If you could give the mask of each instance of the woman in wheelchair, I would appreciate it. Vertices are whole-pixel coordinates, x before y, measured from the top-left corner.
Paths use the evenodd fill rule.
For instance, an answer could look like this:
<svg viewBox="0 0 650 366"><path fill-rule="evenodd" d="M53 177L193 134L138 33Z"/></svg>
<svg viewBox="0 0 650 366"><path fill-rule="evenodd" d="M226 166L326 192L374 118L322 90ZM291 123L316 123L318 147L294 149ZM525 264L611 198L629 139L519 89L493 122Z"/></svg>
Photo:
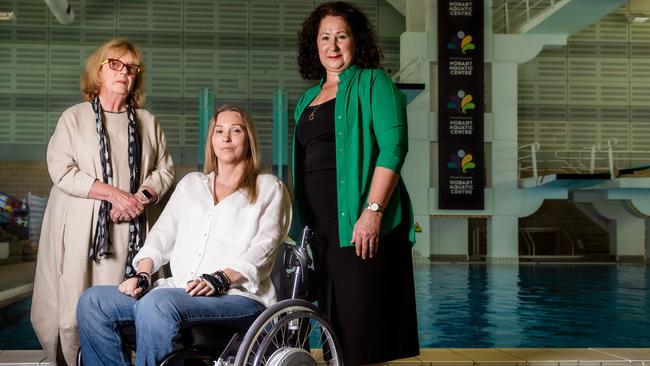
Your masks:
<svg viewBox="0 0 650 366"><path fill-rule="evenodd" d="M125 353L120 334L120 328L127 325L136 325L136 365L155 365L176 349L180 331L195 323L210 323L237 328L246 328L268 307L277 301L269 276L277 249L286 237L291 218L290 198L285 186L272 175L262 173L254 122L242 108L226 105L218 109L210 125L206 145L204 173L190 173L179 182L163 212L149 234L143 247L132 261L138 273L117 286L96 286L84 291L77 308L82 357L86 365L108 364L127 365L132 361ZM157 281L152 291L148 292L151 285L151 274L167 263L171 266L172 276Z"/></svg>

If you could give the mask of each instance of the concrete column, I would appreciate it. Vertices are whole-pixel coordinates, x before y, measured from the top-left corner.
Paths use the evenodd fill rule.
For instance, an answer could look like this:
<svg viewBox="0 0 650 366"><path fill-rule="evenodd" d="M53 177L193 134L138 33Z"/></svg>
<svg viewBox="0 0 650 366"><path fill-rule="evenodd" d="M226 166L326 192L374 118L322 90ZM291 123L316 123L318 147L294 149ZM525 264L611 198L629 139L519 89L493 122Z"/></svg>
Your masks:
<svg viewBox="0 0 650 366"><path fill-rule="evenodd" d="M405 1L405 18L406 32L425 32L426 14L425 10L427 6L427 0L411 0L409 1Z"/></svg>
<svg viewBox="0 0 650 366"><path fill-rule="evenodd" d="M421 228L421 232L416 232L416 243L413 249L414 255L429 258L431 253L430 244L430 222L429 197L431 169L434 169L431 163L431 145L429 137L432 115L430 111L430 105L427 89L407 105L409 150L401 172L411 198L415 222ZM428 68L421 66L419 71L415 70L415 74L428 73ZM415 78L414 82L421 82L422 79ZM424 33L410 33L411 36ZM402 34L403 41L406 34Z"/></svg>
<svg viewBox="0 0 650 366"><path fill-rule="evenodd" d="M488 262L518 263L518 217L526 215L531 202L528 192L518 190L517 111L517 99L518 65L535 57L545 44L566 44L566 37L547 36L493 35L488 41L492 46L492 53L486 53L486 62L491 62L491 108L493 115L493 137L489 144L489 159L486 163L489 170L488 175L491 182L494 207L492 215L488 220L487 235L488 239L487 258ZM535 196L535 202L541 202L542 197Z"/></svg>
<svg viewBox="0 0 650 366"><path fill-rule="evenodd" d="M518 263L518 217L514 216L493 216L487 219L487 263Z"/></svg>
<svg viewBox="0 0 650 366"><path fill-rule="evenodd" d="M468 219L464 218L433 218L431 226L431 255L432 259L449 260L466 260L468 256L468 245L469 241L468 228Z"/></svg>
<svg viewBox="0 0 650 366"><path fill-rule="evenodd" d="M646 250L647 241L646 236L647 231L645 219L634 215L627 211L623 201L597 201L593 204L599 214L611 220L609 224L610 246L610 254L615 255L618 261L645 261L647 251Z"/></svg>

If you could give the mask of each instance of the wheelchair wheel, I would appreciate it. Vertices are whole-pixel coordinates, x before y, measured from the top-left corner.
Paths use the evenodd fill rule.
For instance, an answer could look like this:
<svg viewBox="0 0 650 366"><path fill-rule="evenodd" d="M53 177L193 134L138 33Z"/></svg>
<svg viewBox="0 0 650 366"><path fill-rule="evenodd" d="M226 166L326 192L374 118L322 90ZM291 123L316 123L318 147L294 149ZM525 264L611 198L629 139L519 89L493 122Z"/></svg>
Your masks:
<svg viewBox="0 0 650 366"><path fill-rule="evenodd" d="M246 333L235 359L235 366L292 366L301 365L310 366L324 363L329 365L338 366L343 365L340 346L331 326L316 307L307 301L295 299L290 299L276 303L260 315Z"/></svg>

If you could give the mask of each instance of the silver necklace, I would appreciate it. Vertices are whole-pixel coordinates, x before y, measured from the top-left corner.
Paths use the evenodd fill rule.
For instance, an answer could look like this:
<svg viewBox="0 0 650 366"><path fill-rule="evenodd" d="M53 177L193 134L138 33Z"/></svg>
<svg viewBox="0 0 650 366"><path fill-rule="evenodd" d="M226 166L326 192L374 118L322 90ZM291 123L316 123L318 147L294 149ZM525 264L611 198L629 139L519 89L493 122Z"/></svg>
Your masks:
<svg viewBox="0 0 650 366"><path fill-rule="evenodd" d="M323 103L317 104L314 107L311 113L309 114L308 119L309 121L313 121L314 117L315 119L315 114L318 109L319 109L321 105L325 103L324 101ZM316 103L318 101L318 97L319 97L322 95L326 97L324 93L320 94L319 92L319 94L315 99ZM324 97L323 99L325 99Z"/></svg>
<svg viewBox="0 0 650 366"><path fill-rule="evenodd" d="M309 121L313 121L314 117L315 119L315 114L318 109L321 105L322 104L317 104L313 109L311 113L309 114L308 119Z"/></svg>

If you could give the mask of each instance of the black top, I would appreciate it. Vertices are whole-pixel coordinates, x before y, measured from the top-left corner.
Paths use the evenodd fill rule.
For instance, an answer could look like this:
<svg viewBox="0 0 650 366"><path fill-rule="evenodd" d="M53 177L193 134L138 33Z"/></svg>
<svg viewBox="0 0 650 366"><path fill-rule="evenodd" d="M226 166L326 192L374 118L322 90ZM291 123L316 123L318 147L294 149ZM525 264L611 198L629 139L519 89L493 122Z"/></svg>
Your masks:
<svg viewBox="0 0 650 366"><path fill-rule="evenodd" d="M334 125L335 118L334 117L335 98L318 105L309 107L304 110L298 122L296 134L298 143L304 152L304 173L325 170L336 170L335 144ZM313 118L310 122L309 118L313 111Z"/></svg>

